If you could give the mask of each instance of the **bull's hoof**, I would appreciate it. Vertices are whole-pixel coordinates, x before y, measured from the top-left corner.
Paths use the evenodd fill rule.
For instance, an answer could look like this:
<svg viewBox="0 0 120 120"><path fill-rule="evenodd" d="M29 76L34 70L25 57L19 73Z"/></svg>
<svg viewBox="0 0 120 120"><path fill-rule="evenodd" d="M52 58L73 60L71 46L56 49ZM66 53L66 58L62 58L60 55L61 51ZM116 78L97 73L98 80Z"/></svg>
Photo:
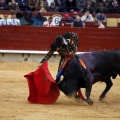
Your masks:
<svg viewBox="0 0 120 120"><path fill-rule="evenodd" d="M86 99L79 97L81 96L76 96L75 99L76 102L86 102Z"/></svg>
<svg viewBox="0 0 120 120"><path fill-rule="evenodd" d="M99 101L103 101L105 97L106 96L102 94L99 98Z"/></svg>
<svg viewBox="0 0 120 120"><path fill-rule="evenodd" d="M91 100L87 100L87 102L89 105L93 105L93 101Z"/></svg>
<svg viewBox="0 0 120 120"><path fill-rule="evenodd" d="M104 97L100 97L99 100L99 101L103 101L104 99Z"/></svg>

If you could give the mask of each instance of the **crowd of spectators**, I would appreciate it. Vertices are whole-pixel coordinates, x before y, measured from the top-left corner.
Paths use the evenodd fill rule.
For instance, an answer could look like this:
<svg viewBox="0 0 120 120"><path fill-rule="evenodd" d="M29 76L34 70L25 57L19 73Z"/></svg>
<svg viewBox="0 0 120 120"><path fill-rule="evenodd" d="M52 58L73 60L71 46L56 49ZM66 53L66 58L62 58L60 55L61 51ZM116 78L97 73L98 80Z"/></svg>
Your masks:
<svg viewBox="0 0 120 120"><path fill-rule="evenodd" d="M54 27L55 25L52 17L47 18L41 15L41 12L65 12L65 13L61 19L61 21L64 21L72 23L71 26L72 27L85 27L85 22L93 22L95 17L95 23L96 22L97 22L99 26L99 28L105 28L105 27L102 23L102 22L106 22L106 13L111 14L119 14L120 12L120 8L119 4L117 0L51 0L53 1L49 0L0 0L0 10L7 10L18 11L16 15L13 11L11 18L8 18L8 14L6 13L4 14L4 18L2 19L0 19L0 25L28 25L35 26ZM38 11L38 14L34 17L33 18L32 12L34 11ZM79 17L79 13L83 13L83 15ZM93 19L92 13L96 14L95 15L95 16ZM23 11L23 13L21 12L19 11Z"/></svg>
<svg viewBox="0 0 120 120"><path fill-rule="evenodd" d="M115 0L0 0L0 10L8 10L25 11L25 10L32 11L49 12L72 12L77 11L79 13L85 13L86 9L89 9L89 12L92 13L98 13L102 10L104 13L113 14L120 14L120 5L119 1ZM50 2L51 1L53 2Z"/></svg>
<svg viewBox="0 0 120 120"><path fill-rule="evenodd" d="M8 18L8 14L6 12L4 15L4 19L3 17L0 21L0 25L12 25L15 26L13 25L18 26L20 25L20 20L16 18L16 14L14 13L12 13L11 18Z"/></svg>

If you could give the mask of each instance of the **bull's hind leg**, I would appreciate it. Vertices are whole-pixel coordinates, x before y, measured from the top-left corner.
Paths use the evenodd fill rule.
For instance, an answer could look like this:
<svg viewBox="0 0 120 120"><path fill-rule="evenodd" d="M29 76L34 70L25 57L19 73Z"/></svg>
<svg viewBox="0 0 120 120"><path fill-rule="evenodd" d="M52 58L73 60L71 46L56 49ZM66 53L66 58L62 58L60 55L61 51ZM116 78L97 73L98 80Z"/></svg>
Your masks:
<svg viewBox="0 0 120 120"><path fill-rule="evenodd" d="M105 89L100 96L99 100L102 101L105 97L106 93L109 91L113 84L110 78L105 79L104 81L106 84L106 88Z"/></svg>

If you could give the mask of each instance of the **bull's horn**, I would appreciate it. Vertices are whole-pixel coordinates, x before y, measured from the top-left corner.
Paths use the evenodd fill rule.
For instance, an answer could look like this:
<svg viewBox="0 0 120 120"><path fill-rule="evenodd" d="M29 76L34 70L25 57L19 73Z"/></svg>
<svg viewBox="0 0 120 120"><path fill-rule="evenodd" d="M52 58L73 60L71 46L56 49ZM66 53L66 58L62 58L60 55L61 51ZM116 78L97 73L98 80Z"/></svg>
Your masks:
<svg viewBox="0 0 120 120"><path fill-rule="evenodd" d="M63 82L64 77L65 76L61 75L60 78L59 82L56 84L59 84L62 80Z"/></svg>
<svg viewBox="0 0 120 120"><path fill-rule="evenodd" d="M65 78L64 77L62 74L60 77L60 81L61 81Z"/></svg>

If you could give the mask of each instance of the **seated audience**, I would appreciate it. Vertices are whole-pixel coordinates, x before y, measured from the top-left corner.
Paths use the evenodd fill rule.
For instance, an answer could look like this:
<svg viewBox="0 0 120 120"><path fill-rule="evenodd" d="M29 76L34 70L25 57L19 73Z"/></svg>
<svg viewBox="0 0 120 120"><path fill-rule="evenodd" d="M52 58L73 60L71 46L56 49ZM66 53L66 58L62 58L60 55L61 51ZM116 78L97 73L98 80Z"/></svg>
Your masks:
<svg viewBox="0 0 120 120"><path fill-rule="evenodd" d="M30 11L23 11L23 15L25 19L26 19L29 25L31 24L32 20L32 12Z"/></svg>
<svg viewBox="0 0 120 120"><path fill-rule="evenodd" d="M39 12L48 12L46 10L46 6L44 2L45 1L40 1L40 2L37 9Z"/></svg>
<svg viewBox="0 0 120 120"><path fill-rule="evenodd" d="M74 22L72 22L71 27L84 27L84 25L82 21L79 16L76 16L76 20L75 18Z"/></svg>
<svg viewBox="0 0 120 120"><path fill-rule="evenodd" d="M86 6L83 10L84 13L86 10L89 10L90 13L95 13L95 9L96 8L92 7L91 2L88 2L87 1Z"/></svg>
<svg viewBox="0 0 120 120"><path fill-rule="evenodd" d="M61 12L66 12L67 11L66 8L66 0L54 0L56 8L57 7L58 7L58 11Z"/></svg>
<svg viewBox="0 0 120 120"><path fill-rule="evenodd" d="M6 13L4 13L4 18L2 19L0 19L0 25L11 25L11 21L12 23L11 19L8 18L8 14Z"/></svg>
<svg viewBox="0 0 120 120"><path fill-rule="evenodd" d="M16 14L16 18L20 20L20 25L25 26L29 25L29 23L25 18L23 14L24 13L19 12Z"/></svg>
<svg viewBox="0 0 120 120"><path fill-rule="evenodd" d="M113 6L109 7L108 12L110 14L120 14L120 6L119 6L117 1L113 1L112 4L112 5Z"/></svg>
<svg viewBox="0 0 120 120"><path fill-rule="evenodd" d="M65 15L64 13L63 19L62 17L61 21L72 22L74 21L74 19L70 17L70 15L66 13Z"/></svg>
<svg viewBox="0 0 120 120"><path fill-rule="evenodd" d="M39 4L39 0L29 0L29 5L28 5L30 10L32 11L36 11L37 8Z"/></svg>
<svg viewBox="0 0 120 120"><path fill-rule="evenodd" d="M55 6L55 2L51 2L50 7L47 8L47 12L58 12L58 7Z"/></svg>
<svg viewBox="0 0 120 120"><path fill-rule="evenodd" d="M48 7L49 7L48 1L49 3L50 1L51 0L41 0L39 1L43 1L45 6ZM51 2L52 2L53 1L51 1Z"/></svg>
<svg viewBox="0 0 120 120"><path fill-rule="evenodd" d="M72 14L72 17L75 21L76 17L77 15L78 17L78 12L74 11Z"/></svg>
<svg viewBox="0 0 120 120"><path fill-rule="evenodd" d="M20 26L20 20L16 18L16 14L14 13L12 13L11 22L12 25L16 26Z"/></svg>
<svg viewBox="0 0 120 120"><path fill-rule="evenodd" d="M78 9L78 12L82 13L84 9L86 6L86 0L76 0L76 4Z"/></svg>
<svg viewBox="0 0 120 120"><path fill-rule="evenodd" d="M43 24L46 20L47 21L46 17L44 17L39 13L41 12L39 12L36 17L36 19L35 17L32 21L32 24L30 25L35 26L43 26Z"/></svg>
<svg viewBox="0 0 120 120"><path fill-rule="evenodd" d="M85 22L89 22L87 21L92 22L93 22L93 18L91 14L90 15L89 10L86 10L85 13L81 18L82 21Z"/></svg>
<svg viewBox="0 0 120 120"><path fill-rule="evenodd" d="M0 0L0 10L7 10L8 9L7 2L6 4L5 0Z"/></svg>
<svg viewBox="0 0 120 120"><path fill-rule="evenodd" d="M53 0L43 0L48 2L48 6L46 7L49 7L52 1L53 2L55 1Z"/></svg>
<svg viewBox="0 0 120 120"><path fill-rule="evenodd" d="M105 28L105 27L102 23L102 21L98 20L98 28Z"/></svg>
<svg viewBox="0 0 120 120"><path fill-rule="evenodd" d="M106 22L106 15L102 12L104 11L100 11L100 13L97 13L95 16L95 22L97 22L99 20L103 22Z"/></svg>
<svg viewBox="0 0 120 120"><path fill-rule="evenodd" d="M98 7L96 9L96 13L100 13L98 12L103 11L105 13L107 13L107 8L102 4L104 3L99 3Z"/></svg>
<svg viewBox="0 0 120 120"><path fill-rule="evenodd" d="M96 3L96 7L99 7L99 3L100 5L102 3L104 7L108 8L107 7L108 3L107 2L109 1L105 0L97 0Z"/></svg>
<svg viewBox="0 0 120 120"><path fill-rule="evenodd" d="M76 0L66 0L66 6L67 12L70 12L79 11L79 9L76 3Z"/></svg>
<svg viewBox="0 0 120 120"><path fill-rule="evenodd" d="M17 0L18 2L20 11L24 11L28 10L28 0Z"/></svg>
<svg viewBox="0 0 120 120"><path fill-rule="evenodd" d="M112 3L115 2L117 2L117 0L110 0L107 7L108 8L112 7Z"/></svg>
<svg viewBox="0 0 120 120"><path fill-rule="evenodd" d="M91 7L96 8L96 0L86 0L88 1L86 2L91 4Z"/></svg>
<svg viewBox="0 0 120 120"><path fill-rule="evenodd" d="M18 11L19 10L19 6L17 2L14 0L10 0L12 1L8 3L8 9L10 10L14 10Z"/></svg>
<svg viewBox="0 0 120 120"><path fill-rule="evenodd" d="M49 17L47 22L46 20L43 24L43 27L54 27L56 25L53 23L53 19L54 18L50 17Z"/></svg>

